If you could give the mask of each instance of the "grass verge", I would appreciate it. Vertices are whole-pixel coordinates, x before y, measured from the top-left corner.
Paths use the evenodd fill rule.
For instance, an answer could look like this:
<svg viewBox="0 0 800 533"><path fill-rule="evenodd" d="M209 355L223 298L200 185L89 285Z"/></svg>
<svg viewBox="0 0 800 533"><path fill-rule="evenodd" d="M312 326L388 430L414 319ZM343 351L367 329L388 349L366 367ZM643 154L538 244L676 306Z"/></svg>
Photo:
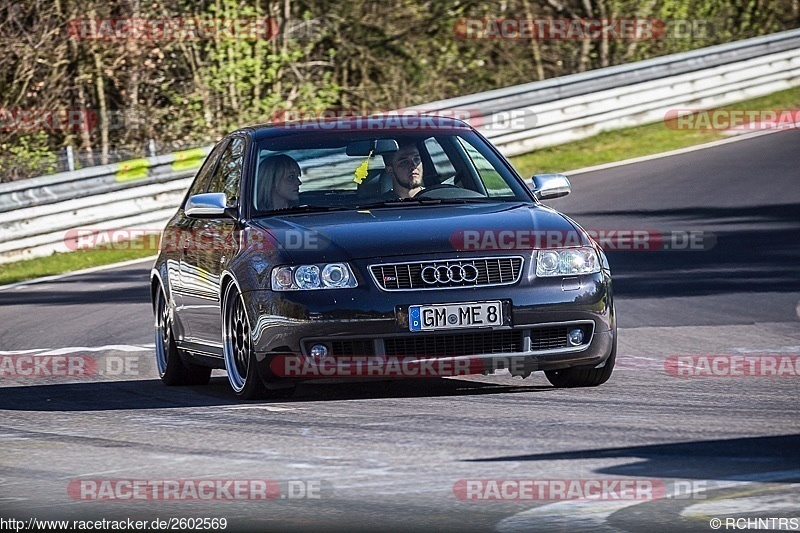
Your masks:
<svg viewBox="0 0 800 533"><path fill-rule="evenodd" d="M510 158L513 165L526 180L536 173L561 172L653 154L700 144L728 137L719 131L690 129L670 129L664 121L652 124L602 133L592 137L566 144L545 148L532 153ZM763 110L794 109L800 108L800 87L798 87L761 97L718 108L725 110Z"/></svg>
<svg viewBox="0 0 800 533"><path fill-rule="evenodd" d="M53 255L8 263L0 264L0 285L52 275L75 271L97 266L101 266L154 255L157 253L157 248L141 246L135 243L123 250L124 243L118 243L114 248L108 247L99 247L64 253L54 253Z"/></svg>

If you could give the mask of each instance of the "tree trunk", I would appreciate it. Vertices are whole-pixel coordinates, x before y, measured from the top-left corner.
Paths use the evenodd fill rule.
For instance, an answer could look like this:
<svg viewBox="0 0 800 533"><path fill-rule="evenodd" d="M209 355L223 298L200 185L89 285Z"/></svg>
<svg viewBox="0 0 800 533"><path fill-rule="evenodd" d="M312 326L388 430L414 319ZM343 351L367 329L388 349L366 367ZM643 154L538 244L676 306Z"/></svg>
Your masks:
<svg viewBox="0 0 800 533"><path fill-rule="evenodd" d="M134 119L137 128L140 128L139 92L140 82L140 56L139 45L135 39L128 40L128 57L130 64L130 69L128 81L128 90L129 102L128 113L123 114ZM133 18L137 20L140 16L140 0L131 0ZM122 121L127 122L126 117L119 117L117 122ZM128 128L126 128L126 137L127 133Z"/></svg>
<svg viewBox="0 0 800 533"><path fill-rule="evenodd" d="M91 134L92 123L88 121L80 128L81 142L81 149L87 152L87 162L88 166L93 166L95 163ZM84 88L79 78L79 82L77 87L79 108L82 112L87 112L89 108Z"/></svg>
<svg viewBox="0 0 800 533"><path fill-rule="evenodd" d="M98 104L99 118L101 137L101 164L108 164L109 160L109 139L108 118L102 62L100 55L95 49L91 52L94 57L95 68L96 72L95 77Z"/></svg>
<svg viewBox="0 0 800 533"><path fill-rule="evenodd" d="M537 80L541 81L545 78L541 53L538 36L534 36L531 40L531 48L533 56L535 69ZM525 8L526 18L532 21L534 18L529 0L525 0Z"/></svg>
<svg viewBox="0 0 800 533"><path fill-rule="evenodd" d="M578 66L578 72L583 72L589 69L590 54L592 43L590 39L583 39L581 42L581 51ZM594 16L592 7L591 0L583 0L583 5L586 12L586 16L591 18Z"/></svg>
<svg viewBox="0 0 800 533"><path fill-rule="evenodd" d="M609 66L609 41L607 32L602 32L602 39L600 45L600 66L605 67ZM608 15L605 4L605 0L597 0L597 3L600 19L606 19ZM587 4L591 0L586 0ZM612 19L614 15L612 12Z"/></svg>

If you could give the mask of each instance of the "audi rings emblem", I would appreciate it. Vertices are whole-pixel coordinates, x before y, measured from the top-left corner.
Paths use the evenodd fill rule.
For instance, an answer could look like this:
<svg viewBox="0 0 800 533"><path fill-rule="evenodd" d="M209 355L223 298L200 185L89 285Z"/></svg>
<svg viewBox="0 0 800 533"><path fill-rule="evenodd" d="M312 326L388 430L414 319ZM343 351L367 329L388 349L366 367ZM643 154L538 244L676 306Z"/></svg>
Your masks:
<svg viewBox="0 0 800 533"><path fill-rule="evenodd" d="M421 274L421 278L426 284L433 285L439 283L448 283L473 282L477 281L479 274L478 268L471 264L466 264L462 265L453 265L447 266L443 265L435 266L427 266L422 269Z"/></svg>

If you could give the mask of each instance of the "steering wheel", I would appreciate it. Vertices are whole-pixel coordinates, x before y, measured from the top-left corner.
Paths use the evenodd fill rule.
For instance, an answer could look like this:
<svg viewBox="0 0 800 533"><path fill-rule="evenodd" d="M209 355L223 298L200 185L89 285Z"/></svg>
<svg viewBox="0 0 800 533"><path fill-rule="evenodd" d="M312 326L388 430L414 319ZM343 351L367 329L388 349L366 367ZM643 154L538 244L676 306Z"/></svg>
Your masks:
<svg viewBox="0 0 800 533"><path fill-rule="evenodd" d="M483 198L487 196L472 190L449 184L439 184L425 189L414 196L414 198L450 199Z"/></svg>
<svg viewBox="0 0 800 533"><path fill-rule="evenodd" d="M429 192L445 189L457 189L466 190L462 188L455 185L447 184L442 183L434 186L423 189L422 191L415 195L415 197L422 197L426 196Z"/></svg>

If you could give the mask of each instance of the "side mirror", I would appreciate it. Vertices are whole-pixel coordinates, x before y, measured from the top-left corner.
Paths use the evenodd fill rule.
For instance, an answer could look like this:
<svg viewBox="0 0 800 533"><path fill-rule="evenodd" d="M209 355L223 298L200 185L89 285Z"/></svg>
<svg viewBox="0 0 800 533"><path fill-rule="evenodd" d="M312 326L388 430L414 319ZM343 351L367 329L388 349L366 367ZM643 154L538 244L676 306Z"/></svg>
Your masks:
<svg viewBox="0 0 800 533"><path fill-rule="evenodd" d="M557 198L568 195L571 191L571 185L568 178L563 174L541 174L532 176L532 189L536 198L540 200Z"/></svg>
<svg viewBox="0 0 800 533"><path fill-rule="evenodd" d="M185 215L192 218L215 218L230 217L230 211L227 206L227 197L225 193L204 193L191 196L188 200L185 207Z"/></svg>

